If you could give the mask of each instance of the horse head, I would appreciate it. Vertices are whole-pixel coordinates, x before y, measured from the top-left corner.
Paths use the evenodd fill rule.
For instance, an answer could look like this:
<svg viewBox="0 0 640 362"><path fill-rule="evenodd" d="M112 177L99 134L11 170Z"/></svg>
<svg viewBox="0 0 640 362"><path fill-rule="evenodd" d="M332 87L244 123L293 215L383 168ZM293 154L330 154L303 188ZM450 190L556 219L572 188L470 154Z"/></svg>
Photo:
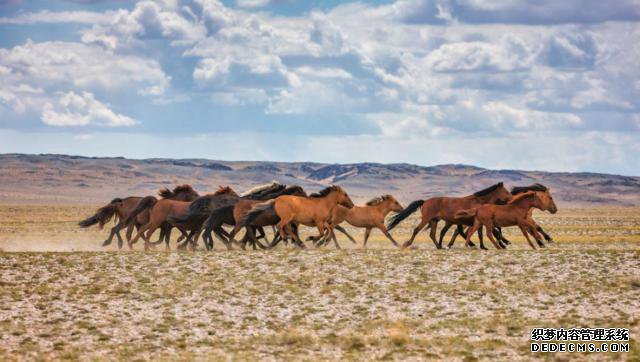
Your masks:
<svg viewBox="0 0 640 362"><path fill-rule="evenodd" d="M545 211L549 211L551 214L555 214L558 210L549 189L543 191L535 191L536 198L537 203L536 207L537 207L541 210Z"/></svg>

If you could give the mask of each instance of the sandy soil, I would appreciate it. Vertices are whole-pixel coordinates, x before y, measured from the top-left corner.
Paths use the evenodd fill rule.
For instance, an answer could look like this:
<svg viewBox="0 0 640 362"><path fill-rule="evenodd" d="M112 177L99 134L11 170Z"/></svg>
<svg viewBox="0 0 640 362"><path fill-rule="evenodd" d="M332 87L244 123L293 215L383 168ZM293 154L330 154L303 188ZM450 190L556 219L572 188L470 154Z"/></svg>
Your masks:
<svg viewBox="0 0 640 362"><path fill-rule="evenodd" d="M369 251L342 241L347 250L296 250L282 247L268 251L165 252L117 251L114 245L103 250L99 245L107 231L77 230L74 223L91 211L92 207L0 207L0 299L0 360L63 359L240 359L351 360L374 359L521 360L544 356L529 353L529 333L533 327L630 327L632 352L623 356L614 354L560 354L562 360L640 359L640 347L636 341L640 333L640 216L637 209L564 210L560 214L535 216L558 241L547 249L533 251L513 232L514 246L504 251L463 250L460 243L452 250L435 250L422 234L415 250L396 250L376 232ZM393 234L403 241L414 220L409 220ZM359 241L363 233L354 231Z"/></svg>

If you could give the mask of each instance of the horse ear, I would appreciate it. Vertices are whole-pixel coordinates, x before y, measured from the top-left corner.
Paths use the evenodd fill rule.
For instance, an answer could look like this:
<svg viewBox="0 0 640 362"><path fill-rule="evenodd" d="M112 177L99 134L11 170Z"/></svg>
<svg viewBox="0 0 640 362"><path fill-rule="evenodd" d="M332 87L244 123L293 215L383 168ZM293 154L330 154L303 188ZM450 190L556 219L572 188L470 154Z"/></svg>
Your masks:
<svg viewBox="0 0 640 362"><path fill-rule="evenodd" d="M499 182L498 185L499 187L503 187L504 186L503 182Z"/></svg>

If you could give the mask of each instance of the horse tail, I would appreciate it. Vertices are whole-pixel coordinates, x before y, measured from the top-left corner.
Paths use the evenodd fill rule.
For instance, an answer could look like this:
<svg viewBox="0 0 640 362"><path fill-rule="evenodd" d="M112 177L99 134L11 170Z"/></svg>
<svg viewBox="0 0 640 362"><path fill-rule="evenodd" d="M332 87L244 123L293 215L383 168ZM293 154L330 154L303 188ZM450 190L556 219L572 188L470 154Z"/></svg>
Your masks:
<svg viewBox="0 0 640 362"><path fill-rule="evenodd" d="M149 209L156 204L158 200L153 196L147 196L140 200L140 201L137 205L131 212L124 222L125 225L130 225L137 216L144 211Z"/></svg>
<svg viewBox="0 0 640 362"><path fill-rule="evenodd" d="M240 221L238 228L243 227L250 225L264 212L268 210L273 209L275 202L275 200L269 200L269 201L255 205L247 214L242 221Z"/></svg>
<svg viewBox="0 0 640 362"><path fill-rule="evenodd" d="M404 209L392 217L387 227L387 230L391 230L401 222L413 213L424 204L424 200L416 200L410 204Z"/></svg>
<svg viewBox="0 0 640 362"><path fill-rule="evenodd" d="M461 210L456 212L454 216L455 219L476 217L477 212L477 208L472 208L474 209Z"/></svg>
<svg viewBox="0 0 640 362"><path fill-rule="evenodd" d="M114 217L116 210L122 199L116 198L106 205L98 209L95 214L79 222L78 225L83 228L86 228L93 225L98 224L100 229Z"/></svg>

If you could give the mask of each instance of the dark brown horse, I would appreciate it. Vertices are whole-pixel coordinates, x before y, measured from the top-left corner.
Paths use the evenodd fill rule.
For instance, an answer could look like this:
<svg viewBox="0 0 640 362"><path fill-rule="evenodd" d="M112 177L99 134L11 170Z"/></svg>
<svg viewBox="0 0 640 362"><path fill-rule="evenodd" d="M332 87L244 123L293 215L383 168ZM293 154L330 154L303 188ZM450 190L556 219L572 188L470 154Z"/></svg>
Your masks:
<svg viewBox="0 0 640 362"><path fill-rule="evenodd" d="M243 249L249 240L252 244L254 249L258 246L264 248L256 236L256 231L264 235L263 227L268 226L275 225L280 221L274 209L263 213L253 221L251 225L246 225L241 223L246 217L249 211L256 205L265 201L246 199L242 199L235 204L232 211L235 224L234 228L229 235L229 241L236 242L234 238L237 233L243 228L245 228L245 235L240 242ZM272 194L270 198L274 198L283 195L289 195L307 197L306 193L301 186L293 185L286 188L276 194ZM207 226L208 230L216 224L220 222L214 217L210 217ZM270 245L275 245L276 241L275 238ZM219 220L219 216L216 218Z"/></svg>
<svg viewBox="0 0 640 362"><path fill-rule="evenodd" d="M199 197L193 201L178 201L166 199L158 200L152 197L148 197L140 201L139 205L133 210L126 222L130 222L140 214L146 211L149 213L149 217L148 222L141 227L136 235L132 240L130 244L135 243L141 236L145 241L145 250L154 245L148 241L155 230L164 223L168 222L179 229L183 232L188 231L192 231L199 228L200 224L190 223L173 222L173 218L185 214L188 210L192 203L199 199ZM229 187L220 187L218 191L210 196L238 195Z"/></svg>
<svg viewBox="0 0 640 362"><path fill-rule="evenodd" d="M79 222L79 226L83 228L98 224L100 229L113 218L117 219L117 224L111 229L108 238L103 242L103 246L110 245L115 235L118 240L118 245L121 249L123 244L123 239L120 232L123 228L128 227L126 238L128 242L131 240L131 233L134 226L140 226L133 223L127 226L125 221L143 198L144 197L132 196L125 198L118 198L114 199L108 204L98 209L95 214ZM172 192L166 189L160 191L160 196L164 198L170 198L180 200L187 200L196 196L197 198L197 193L188 185L181 185L176 187ZM161 238L166 236L162 234ZM167 232L167 230L162 231Z"/></svg>
<svg viewBox="0 0 640 362"><path fill-rule="evenodd" d="M287 186L277 183L273 183L253 188L243 193L242 196L236 195L226 195L222 198L217 198L214 200L205 200L199 201L204 205L199 205L197 200L190 208L188 212L181 216L171 218L173 222L200 222L200 227L196 234L196 238L199 233L203 231L203 240L207 249L210 250L213 248L213 238L211 234L214 233L228 248L232 248L228 239L229 235L222 227L224 224L229 225L235 225L235 220L233 214L233 210L235 205L242 200L258 200L262 201L271 199L282 194L285 190ZM260 234L265 235L263 229ZM204 218L204 221L198 221Z"/></svg>
<svg viewBox="0 0 640 362"><path fill-rule="evenodd" d="M339 186L333 185L324 189L317 193L312 194L308 197L287 195L280 196L268 202L256 205L247 215L243 224L250 225L263 213L273 209L280 220L277 224L278 232L284 240L290 235L299 247L305 246L291 227L301 224L308 226L315 226L319 232L318 239L323 236L333 207L337 205L341 205L349 208L353 207L353 203L346 192Z"/></svg>
<svg viewBox="0 0 640 362"><path fill-rule="evenodd" d="M443 245L436 240L436 229L438 221L443 220L449 223L455 224L461 221L454 216L458 211L472 208L484 204L506 203L512 196L501 182L470 195L462 197L437 197L425 200L418 200L413 202L401 212L394 216L387 227L388 230L392 230L396 226L419 208L421 209L421 221L414 229L411 237L403 246L404 249L412 244L417 234L428 224L430 229L430 237L434 244L440 250Z"/></svg>
<svg viewBox="0 0 640 362"><path fill-rule="evenodd" d="M553 214L557 213L557 208L548 189L547 191L527 191L516 196L505 205L486 204L467 210L460 211L456 214L460 217L474 217L474 223L472 227L468 232L466 242L470 240L471 235L476 231L483 227L487 228L487 235L497 249L503 248L497 242L489 231L496 227L518 226L532 249L536 249L529 237L529 232L537 240L541 239L537 229L537 225L531 217L531 212L534 207L543 211L549 211Z"/></svg>

